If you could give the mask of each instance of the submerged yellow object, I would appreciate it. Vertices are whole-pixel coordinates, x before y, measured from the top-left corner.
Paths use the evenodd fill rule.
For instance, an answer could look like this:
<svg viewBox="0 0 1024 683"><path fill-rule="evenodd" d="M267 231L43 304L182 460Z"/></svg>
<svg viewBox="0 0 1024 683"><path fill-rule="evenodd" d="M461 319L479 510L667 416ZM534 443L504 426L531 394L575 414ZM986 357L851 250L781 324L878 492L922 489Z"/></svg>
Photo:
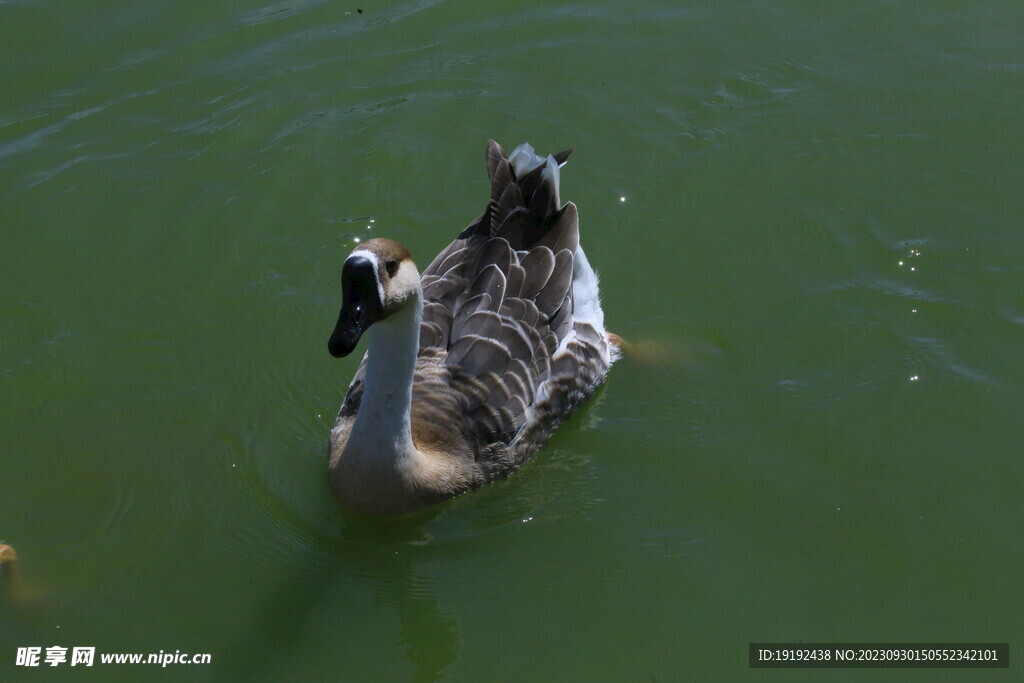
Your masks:
<svg viewBox="0 0 1024 683"><path fill-rule="evenodd" d="M0 545L0 587L0 591L6 600L13 601L19 591L18 586L17 563L18 559L16 553L12 547L8 545Z"/></svg>

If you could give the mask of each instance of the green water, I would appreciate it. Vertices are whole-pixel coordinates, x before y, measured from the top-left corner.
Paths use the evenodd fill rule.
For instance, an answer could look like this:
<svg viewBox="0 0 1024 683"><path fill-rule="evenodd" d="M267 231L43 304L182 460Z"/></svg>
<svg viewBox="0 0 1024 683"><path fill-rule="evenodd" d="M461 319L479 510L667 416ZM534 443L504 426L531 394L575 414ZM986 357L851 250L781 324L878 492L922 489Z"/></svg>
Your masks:
<svg viewBox="0 0 1024 683"><path fill-rule="evenodd" d="M943 670L750 671L748 642L1010 642L1012 658L1022 642L1022 439L1024 311L1023 12L1018 2L605 2L545 4L442 2L64 2L0 2L0 540L16 547L28 599L0 614L0 679L150 679L160 667L98 664L88 671L16 667L18 646L95 646L98 652L210 652L209 666L171 665L169 676L191 680L973 680L970 672ZM326 485L326 440L358 357L335 361L325 350L340 299L337 272L355 241L375 234L401 240L424 265L482 210L489 194L482 152L489 136L509 148L527 139L542 151L577 147L562 175L562 194L580 207L582 241L600 274L609 329L662 351L660 358L622 360L595 398L515 477L404 523L364 521L338 509Z"/></svg>

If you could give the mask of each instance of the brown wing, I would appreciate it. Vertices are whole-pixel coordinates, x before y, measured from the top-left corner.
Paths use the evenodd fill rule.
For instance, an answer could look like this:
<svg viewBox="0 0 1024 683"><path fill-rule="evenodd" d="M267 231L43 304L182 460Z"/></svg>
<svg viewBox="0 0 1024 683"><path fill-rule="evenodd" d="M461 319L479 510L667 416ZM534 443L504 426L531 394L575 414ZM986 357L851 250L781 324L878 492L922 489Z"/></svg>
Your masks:
<svg viewBox="0 0 1024 683"><path fill-rule="evenodd" d="M548 381L552 355L572 326L572 261L578 241L578 223L575 205L559 206L557 166L568 157L570 149L531 168L518 164L526 180L519 180L515 169L496 142L490 141L486 155L491 184L491 198L486 211L423 271L424 315L421 333L421 355L429 350L444 351L443 362L451 392L466 398L458 408L466 419L463 427L477 446L509 445L527 422L528 412L536 401L538 388ZM457 407L444 407L446 418L451 420ZM423 401L438 393L422 391ZM436 410L424 407L424 417ZM430 370L432 379L437 381L437 370Z"/></svg>

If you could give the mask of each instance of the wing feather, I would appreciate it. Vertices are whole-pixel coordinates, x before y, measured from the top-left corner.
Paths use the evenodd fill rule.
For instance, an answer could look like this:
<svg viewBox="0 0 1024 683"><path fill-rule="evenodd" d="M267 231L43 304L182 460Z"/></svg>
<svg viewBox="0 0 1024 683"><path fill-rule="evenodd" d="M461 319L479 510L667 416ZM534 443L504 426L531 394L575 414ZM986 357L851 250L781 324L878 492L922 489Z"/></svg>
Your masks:
<svg viewBox="0 0 1024 683"><path fill-rule="evenodd" d="M480 377L487 372L493 372L499 376L503 374L509 363L510 357L507 349L496 340L471 334L460 338L454 342L449 352L446 364L459 366L464 372L473 377Z"/></svg>
<svg viewBox="0 0 1024 683"><path fill-rule="evenodd" d="M466 296L470 299L482 294L490 295L492 305L500 308L500 304L504 297L506 279L498 264L491 263L479 271L472 283Z"/></svg>
<svg viewBox="0 0 1024 683"><path fill-rule="evenodd" d="M520 265L524 270L524 281L520 290L520 297L524 299L533 299L548 282L556 266L555 254L547 246L538 246L530 250L520 261Z"/></svg>
<svg viewBox="0 0 1024 683"><path fill-rule="evenodd" d="M564 302L569 291L572 279L572 263L573 255L567 250L563 250L556 253L553 273L534 298L540 312L550 318Z"/></svg>

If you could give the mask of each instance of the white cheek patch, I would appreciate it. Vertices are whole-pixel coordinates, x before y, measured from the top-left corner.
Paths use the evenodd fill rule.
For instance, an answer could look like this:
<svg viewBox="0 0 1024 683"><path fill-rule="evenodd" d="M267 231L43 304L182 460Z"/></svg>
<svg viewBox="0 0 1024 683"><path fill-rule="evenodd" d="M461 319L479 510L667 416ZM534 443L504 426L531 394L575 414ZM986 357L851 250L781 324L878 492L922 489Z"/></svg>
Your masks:
<svg viewBox="0 0 1024 683"><path fill-rule="evenodd" d="M404 259L400 264L394 275L389 278L387 284L387 306L400 306L405 304L412 296L421 291L420 277L414 263L409 259Z"/></svg>
<svg viewBox="0 0 1024 683"><path fill-rule="evenodd" d="M373 265L374 276L381 308L385 306L385 297L384 288L380 278L380 265L376 254L368 250L360 249L352 252L346 260L356 257L364 258L370 261Z"/></svg>
<svg viewBox="0 0 1024 683"><path fill-rule="evenodd" d="M399 294L399 298L404 299L414 293L420 286L420 276L414 264L411 260L407 259L401 262L397 271L391 282L392 290Z"/></svg>

